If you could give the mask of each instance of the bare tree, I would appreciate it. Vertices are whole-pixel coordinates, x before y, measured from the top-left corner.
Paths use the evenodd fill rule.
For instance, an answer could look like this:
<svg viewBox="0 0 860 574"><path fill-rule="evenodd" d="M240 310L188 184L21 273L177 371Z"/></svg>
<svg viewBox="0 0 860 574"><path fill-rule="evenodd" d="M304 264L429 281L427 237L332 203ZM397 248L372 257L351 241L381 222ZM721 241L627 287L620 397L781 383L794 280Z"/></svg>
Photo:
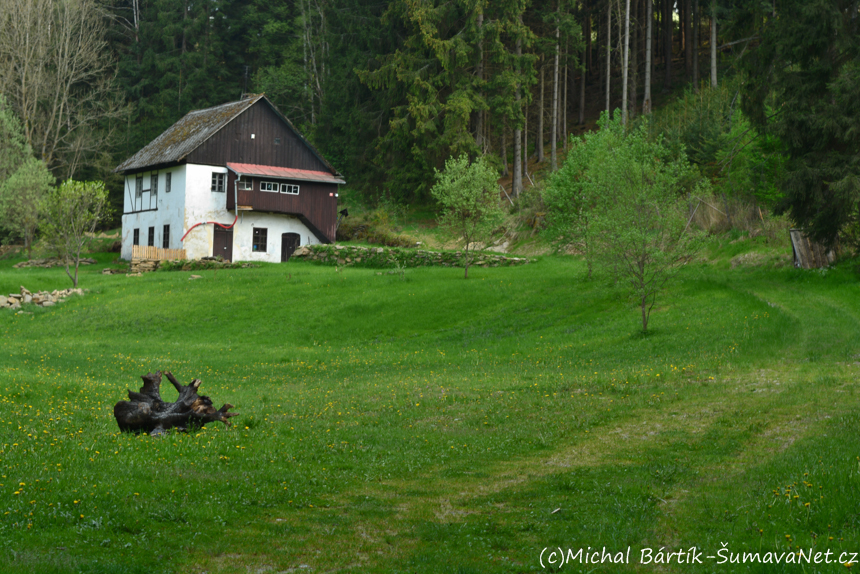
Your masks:
<svg viewBox="0 0 860 574"><path fill-rule="evenodd" d="M104 129L106 119L118 117L122 112L114 85L115 68L105 38L107 27L107 15L95 0L0 0L0 92L6 95L13 109L22 120L25 137L35 153L52 169L67 178L104 148L111 131Z"/></svg>

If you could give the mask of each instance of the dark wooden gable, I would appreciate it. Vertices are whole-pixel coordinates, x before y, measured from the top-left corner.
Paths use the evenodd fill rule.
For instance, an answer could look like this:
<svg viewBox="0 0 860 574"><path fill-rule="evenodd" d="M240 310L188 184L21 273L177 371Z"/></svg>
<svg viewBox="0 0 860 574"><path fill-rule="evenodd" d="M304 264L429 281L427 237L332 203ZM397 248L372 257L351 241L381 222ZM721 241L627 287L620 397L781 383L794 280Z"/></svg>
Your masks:
<svg viewBox="0 0 860 574"><path fill-rule="evenodd" d="M311 149L279 116L264 99L260 100L236 117L187 156L187 163L225 166L228 161L233 162L331 172L331 170Z"/></svg>

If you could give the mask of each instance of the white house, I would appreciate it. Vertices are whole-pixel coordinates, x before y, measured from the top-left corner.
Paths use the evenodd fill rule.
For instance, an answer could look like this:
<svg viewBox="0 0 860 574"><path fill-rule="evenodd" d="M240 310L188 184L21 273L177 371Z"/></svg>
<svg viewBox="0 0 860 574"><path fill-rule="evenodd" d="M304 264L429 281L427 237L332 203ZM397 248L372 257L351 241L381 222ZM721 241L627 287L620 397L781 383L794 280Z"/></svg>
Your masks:
<svg viewBox="0 0 860 574"><path fill-rule="evenodd" d="M125 177L122 243L122 258L131 259L133 244L185 250L189 260L219 254L229 260L284 262L299 245L334 242L336 229L338 186L345 183L341 176L293 127L264 95L255 95L239 101L189 113L115 169Z"/></svg>

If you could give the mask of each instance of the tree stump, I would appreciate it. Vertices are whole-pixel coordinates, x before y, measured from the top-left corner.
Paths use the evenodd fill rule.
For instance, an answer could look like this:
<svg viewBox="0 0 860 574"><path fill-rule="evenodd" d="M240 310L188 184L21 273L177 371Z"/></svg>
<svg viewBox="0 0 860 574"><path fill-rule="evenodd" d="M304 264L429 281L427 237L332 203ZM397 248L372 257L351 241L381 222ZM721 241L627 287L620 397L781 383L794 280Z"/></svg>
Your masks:
<svg viewBox="0 0 860 574"><path fill-rule="evenodd" d="M153 436L161 435L172 428L185 432L190 428L199 428L209 422L218 421L223 422L227 427L231 424L228 419L239 414L227 412L234 406L228 403L224 404L219 410L214 409L211 399L207 396L196 394L202 382L199 378L193 380L186 386L181 385L169 371L164 374L180 394L174 403L164 402L160 395L161 371L142 376L144 383L139 392L128 391L129 401L119 401L114 408L114 414L121 431L139 433L146 432Z"/></svg>

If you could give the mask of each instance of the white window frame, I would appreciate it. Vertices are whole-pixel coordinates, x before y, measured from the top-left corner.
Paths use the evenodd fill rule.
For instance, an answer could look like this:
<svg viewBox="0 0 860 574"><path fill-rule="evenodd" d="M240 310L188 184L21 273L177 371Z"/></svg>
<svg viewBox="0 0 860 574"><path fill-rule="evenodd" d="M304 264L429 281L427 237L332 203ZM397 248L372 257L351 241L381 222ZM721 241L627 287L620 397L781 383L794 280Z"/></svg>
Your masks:
<svg viewBox="0 0 860 574"><path fill-rule="evenodd" d="M280 193L294 195L299 195L300 186L295 184L281 183L280 186Z"/></svg>
<svg viewBox="0 0 860 574"><path fill-rule="evenodd" d="M166 174L165 172L165 193L171 193L172 174L171 172L167 172Z"/></svg>
<svg viewBox="0 0 860 574"><path fill-rule="evenodd" d="M237 189L240 191L249 191L253 190L253 180L239 180Z"/></svg>
<svg viewBox="0 0 860 574"><path fill-rule="evenodd" d="M216 193L226 193L226 173L212 172L212 179L211 192Z"/></svg>
<svg viewBox="0 0 860 574"><path fill-rule="evenodd" d="M150 192L156 196L158 192L158 171L150 173Z"/></svg>
<svg viewBox="0 0 860 574"><path fill-rule="evenodd" d="M277 193L279 190L279 186L278 182L264 181L260 181L260 191Z"/></svg>
<svg viewBox="0 0 860 574"><path fill-rule="evenodd" d="M143 186L143 175L138 173L135 177L135 198L142 198Z"/></svg>

